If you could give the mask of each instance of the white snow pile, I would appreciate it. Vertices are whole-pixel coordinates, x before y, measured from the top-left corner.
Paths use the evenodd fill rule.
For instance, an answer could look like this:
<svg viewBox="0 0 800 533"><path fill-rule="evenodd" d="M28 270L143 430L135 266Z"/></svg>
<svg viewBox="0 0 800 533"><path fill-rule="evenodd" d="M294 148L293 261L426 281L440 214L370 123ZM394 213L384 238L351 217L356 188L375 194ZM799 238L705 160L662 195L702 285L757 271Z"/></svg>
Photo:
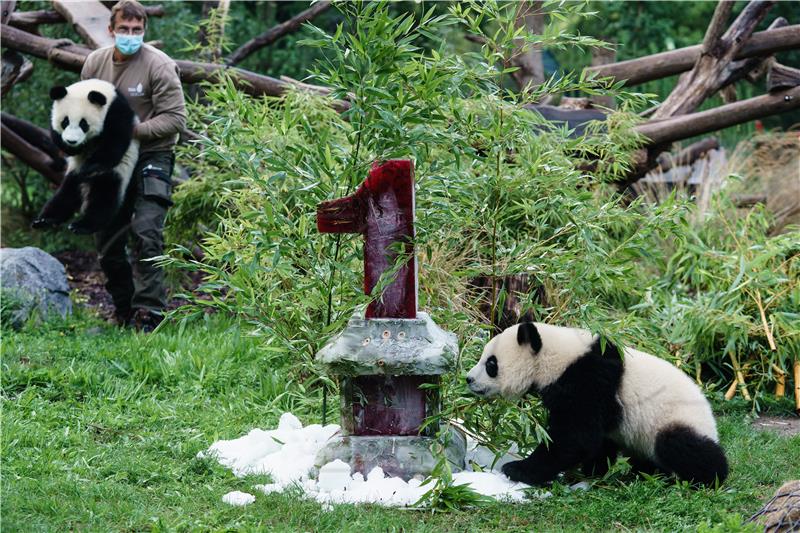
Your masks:
<svg viewBox="0 0 800 533"><path fill-rule="evenodd" d="M387 477L379 466L375 468L365 477L360 473L351 474L350 466L339 459L320 467L318 479L310 478L316 454L341 427L334 424L326 425L312 424L304 427L292 413L285 413L281 416L277 430L254 429L239 439L217 441L197 457L213 457L239 477L251 474L266 474L271 476L273 483L253 487L266 494L282 491L290 487L299 487L305 494L328 507L332 504L347 503L374 503L387 506L411 506L435 485L430 483L423 485L421 480L412 478L408 482L396 477ZM466 464L476 463L487 470L483 472L464 471L452 474L455 485L469 484L477 493L507 501L518 502L525 499L528 485L511 481L499 471L500 467L514 458L507 456L496 462L492 471L488 469L494 459L494 453L468 439ZM255 501L255 496L236 491L224 495L223 502L235 505L246 505ZM540 492L537 497L544 498L550 496L550 492Z"/></svg>
<svg viewBox="0 0 800 533"><path fill-rule="evenodd" d="M222 501L231 505L238 506L244 506L254 502L256 497L251 494L239 491L233 491L226 494L222 497Z"/></svg>

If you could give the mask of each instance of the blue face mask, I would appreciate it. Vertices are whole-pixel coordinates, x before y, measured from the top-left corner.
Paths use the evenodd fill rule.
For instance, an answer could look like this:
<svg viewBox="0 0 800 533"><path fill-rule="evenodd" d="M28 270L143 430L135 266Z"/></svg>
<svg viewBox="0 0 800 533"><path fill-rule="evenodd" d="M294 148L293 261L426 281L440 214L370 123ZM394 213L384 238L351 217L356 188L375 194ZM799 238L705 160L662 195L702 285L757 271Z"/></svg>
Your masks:
<svg viewBox="0 0 800 533"><path fill-rule="evenodd" d="M143 35L127 35L115 34L115 45L119 52L127 56L133 55L141 48L143 41Z"/></svg>

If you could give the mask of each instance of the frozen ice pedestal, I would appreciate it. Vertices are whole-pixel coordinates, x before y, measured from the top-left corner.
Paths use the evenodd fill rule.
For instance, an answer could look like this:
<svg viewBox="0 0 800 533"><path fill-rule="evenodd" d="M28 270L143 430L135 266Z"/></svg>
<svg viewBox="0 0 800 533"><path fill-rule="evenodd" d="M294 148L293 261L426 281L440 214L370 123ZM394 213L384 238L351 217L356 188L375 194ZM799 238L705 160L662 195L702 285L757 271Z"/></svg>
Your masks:
<svg viewBox="0 0 800 533"><path fill-rule="evenodd" d="M416 475L428 475L436 465L437 457L433 450L440 427L435 424L422 425L426 418L438 414L440 409L439 384L441 374L452 370L458 349L456 336L438 327L426 313L417 312L417 317L410 319L391 318L365 319L360 315L354 316L343 331L329 342L317 355L317 360L326 365L331 373L340 376L342 436L333 437L316 458L317 469L337 459L349 464L354 471L366 475L377 465L387 474L408 479ZM463 434L454 428L444 428L443 452L455 472L464 467L465 441Z"/></svg>

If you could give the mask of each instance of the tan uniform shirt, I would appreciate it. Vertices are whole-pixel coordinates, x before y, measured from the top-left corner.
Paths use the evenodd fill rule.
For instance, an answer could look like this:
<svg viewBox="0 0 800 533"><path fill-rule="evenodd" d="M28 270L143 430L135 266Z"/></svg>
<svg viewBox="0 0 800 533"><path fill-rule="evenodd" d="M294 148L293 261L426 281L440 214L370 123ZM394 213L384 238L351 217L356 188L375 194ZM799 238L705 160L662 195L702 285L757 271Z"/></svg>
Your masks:
<svg viewBox="0 0 800 533"><path fill-rule="evenodd" d="M113 58L114 45L93 51L86 59L81 74L81 79L97 78L112 83L125 96L141 122L137 129L137 136L141 143L140 153L172 149L185 125L186 118L184 98L177 65L167 54L147 44L143 44L137 53L123 62L116 62Z"/></svg>

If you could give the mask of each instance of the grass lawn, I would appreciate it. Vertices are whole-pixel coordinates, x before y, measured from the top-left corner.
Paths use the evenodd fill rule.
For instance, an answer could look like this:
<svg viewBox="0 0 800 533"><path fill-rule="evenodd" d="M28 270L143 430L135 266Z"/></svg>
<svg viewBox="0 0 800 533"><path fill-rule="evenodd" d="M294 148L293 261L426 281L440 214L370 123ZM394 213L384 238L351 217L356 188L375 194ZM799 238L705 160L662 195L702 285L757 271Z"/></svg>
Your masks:
<svg viewBox="0 0 800 533"><path fill-rule="evenodd" d="M719 418L720 435L731 464L731 477L720 490L693 490L669 481L617 475L586 492L567 493L555 487L553 498L521 505L495 504L483 509L446 514L433 514L368 506L337 506L330 512L291 493L262 495L252 485L268 481L263 475L239 479L217 464L194 457L216 439L238 437L255 427L274 428L282 411L294 411L304 423L319 422L319 397L306 397L301 384L287 383L281 370L286 356L260 350L257 340L247 336L235 323L216 318L191 324L182 331L174 324L148 337L107 327L80 315L65 323L29 327L19 332L3 330L2 395L2 531L131 530L261 530L352 531L597 530L662 530L695 529L703 524L732 526L755 511L783 480L800 478L800 438L752 430L745 410L728 409ZM222 504L221 496L232 489L256 493L256 502L242 509Z"/></svg>

